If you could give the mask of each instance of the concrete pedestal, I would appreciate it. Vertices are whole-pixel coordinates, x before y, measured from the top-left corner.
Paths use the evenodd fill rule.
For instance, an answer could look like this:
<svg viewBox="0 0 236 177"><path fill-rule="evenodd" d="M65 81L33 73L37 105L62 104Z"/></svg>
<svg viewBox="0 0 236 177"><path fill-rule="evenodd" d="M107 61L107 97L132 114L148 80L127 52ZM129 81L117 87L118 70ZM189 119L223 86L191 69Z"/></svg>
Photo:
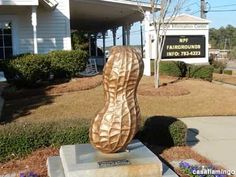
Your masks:
<svg viewBox="0 0 236 177"><path fill-rule="evenodd" d="M129 152L123 152L112 154L105 154L100 152L96 150L89 144L82 144L74 145L62 146L60 150L60 157L50 157L47 162L48 170L48 176L51 177L155 177L161 177L163 170L162 163L157 156L150 151L147 147L143 145L140 141L134 140L128 147Z"/></svg>

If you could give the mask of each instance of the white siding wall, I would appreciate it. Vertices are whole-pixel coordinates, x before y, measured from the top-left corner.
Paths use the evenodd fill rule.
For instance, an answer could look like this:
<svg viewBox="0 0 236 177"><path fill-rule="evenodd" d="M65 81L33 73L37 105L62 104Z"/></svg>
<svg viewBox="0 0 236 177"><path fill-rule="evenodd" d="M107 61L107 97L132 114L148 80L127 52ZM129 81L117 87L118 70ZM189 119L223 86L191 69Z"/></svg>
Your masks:
<svg viewBox="0 0 236 177"><path fill-rule="evenodd" d="M18 15L18 23L17 21L18 27L17 29L18 33L19 45L19 49L18 53L33 53L33 29L31 23L31 7L28 7L24 12L24 14Z"/></svg>
<svg viewBox="0 0 236 177"><path fill-rule="evenodd" d="M59 3L57 7L54 11L49 10L45 10L45 8L43 7L38 8L38 24L37 28L38 42L38 49L39 53L45 53L52 50L71 50L70 26L70 13L69 0L57 0Z"/></svg>
<svg viewBox="0 0 236 177"><path fill-rule="evenodd" d="M0 5L38 5L38 0L0 0Z"/></svg>
<svg viewBox="0 0 236 177"><path fill-rule="evenodd" d="M70 25L70 17L69 0L57 0L59 3L57 7L54 11L48 9L43 6L38 6L37 11L37 20L38 24L37 27L38 49L38 53L46 53L53 50L71 50ZM25 53L33 53L33 28L31 23L31 19L32 7L30 6L15 6L9 7L0 6L0 19L7 15L9 18L7 19L12 21L15 33L14 38L15 38L14 43L14 54Z"/></svg>
<svg viewBox="0 0 236 177"><path fill-rule="evenodd" d="M13 54L15 55L21 53L32 53L33 51L33 35L31 21L31 6L0 6L0 21L10 22L12 23L13 33Z"/></svg>

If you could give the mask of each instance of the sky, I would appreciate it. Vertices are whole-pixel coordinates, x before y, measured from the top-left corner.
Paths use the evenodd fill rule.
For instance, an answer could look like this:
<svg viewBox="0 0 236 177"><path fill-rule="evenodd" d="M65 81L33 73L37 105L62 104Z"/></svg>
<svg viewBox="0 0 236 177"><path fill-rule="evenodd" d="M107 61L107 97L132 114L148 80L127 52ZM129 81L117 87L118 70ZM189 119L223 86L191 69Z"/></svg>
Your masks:
<svg viewBox="0 0 236 177"><path fill-rule="evenodd" d="M207 19L211 21L210 26L210 28L218 28L227 26L229 24L235 27L236 27L236 0L206 0L207 4L207 10L210 10L207 14ZM185 0L185 3L180 13L184 13L200 17L200 0ZM131 29L131 45L140 45L141 41L140 32L140 23L134 23ZM106 46L111 46L112 44L112 33L108 31L108 35L106 41ZM120 45L122 44L122 39L121 34L122 36L121 28L120 28L117 33L117 44ZM98 40L98 45L102 47L102 40Z"/></svg>
<svg viewBox="0 0 236 177"><path fill-rule="evenodd" d="M211 21L210 26L211 27L218 28L222 26L226 26L229 24L236 26L236 0L206 0L206 2L210 5L207 5L207 10L209 10L209 12L207 14L207 19ZM199 13L200 7L200 0L187 0L184 2L186 2L182 11L185 13L192 14L196 16L200 16L200 11ZM224 11L225 10L235 10L233 11ZM220 12L218 10L222 11L223 12ZM217 11L218 11L218 12L214 12Z"/></svg>

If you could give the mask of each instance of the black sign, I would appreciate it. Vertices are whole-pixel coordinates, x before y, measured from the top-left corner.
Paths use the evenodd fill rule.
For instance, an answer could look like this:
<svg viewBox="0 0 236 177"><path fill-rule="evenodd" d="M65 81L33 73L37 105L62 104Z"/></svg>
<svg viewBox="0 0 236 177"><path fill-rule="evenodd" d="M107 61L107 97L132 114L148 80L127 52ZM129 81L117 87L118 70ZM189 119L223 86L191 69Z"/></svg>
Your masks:
<svg viewBox="0 0 236 177"><path fill-rule="evenodd" d="M100 168L104 168L118 166L130 165L131 164L129 160L123 159L125 160L118 160L104 161L98 162L99 169Z"/></svg>
<svg viewBox="0 0 236 177"><path fill-rule="evenodd" d="M162 59L184 58L204 58L206 55L205 48L206 50L205 40L206 42L205 36L166 36L166 38L164 46L162 55Z"/></svg>

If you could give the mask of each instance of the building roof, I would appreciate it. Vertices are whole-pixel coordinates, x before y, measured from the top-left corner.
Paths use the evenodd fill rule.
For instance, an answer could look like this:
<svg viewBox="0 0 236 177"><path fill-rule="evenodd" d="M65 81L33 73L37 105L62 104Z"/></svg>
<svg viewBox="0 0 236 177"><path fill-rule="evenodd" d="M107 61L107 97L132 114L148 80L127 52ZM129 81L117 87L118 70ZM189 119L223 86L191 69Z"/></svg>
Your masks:
<svg viewBox="0 0 236 177"><path fill-rule="evenodd" d="M194 16L187 14L181 14L177 16L176 16L172 23L201 23L206 24L210 23L210 21L205 19L203 19L199 17Z"/></svg>
<svg viewBox="0 0 236 177"><path fill-rule="evenodd" d="M70 0L71 22L71 29L81 29L87 31L96 32L100 32L127 24L130 24L139 21L143 20L144 16L140 11L140 7L145 10L151 9L149 3L139 3L134 0L100 0ZM159 10L161 6L157 6L157 10Z"/></svg>

